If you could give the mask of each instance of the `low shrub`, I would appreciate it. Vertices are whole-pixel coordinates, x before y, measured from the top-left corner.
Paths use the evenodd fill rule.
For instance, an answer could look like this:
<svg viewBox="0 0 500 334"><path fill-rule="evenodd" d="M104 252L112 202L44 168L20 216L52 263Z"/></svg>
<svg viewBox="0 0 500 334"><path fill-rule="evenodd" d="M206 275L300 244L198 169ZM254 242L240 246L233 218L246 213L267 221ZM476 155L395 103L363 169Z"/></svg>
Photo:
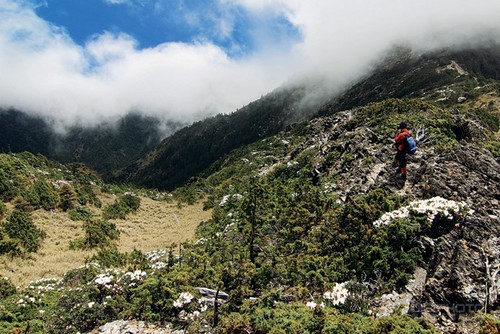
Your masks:
<svg viewBox="0 0 500 334"><path fill-rule="evenodd" d="M77 196L75 192L70 185L63 185L60 190L59 193L60 201L59 205L62 210L66 211L73 208L74 207L77 200Z"/></svg>
<svg viewBox="0 0 500 334"><path fill-rule="evenodd" d="M127 214L135 212L139 209L140 205L140 198L134 195L130 194L125 194L112 204L105 208L103 212L103 217L106 219L125 219Z"/></svg>
<svg viewBox="0 0 500 334"><path fill-rule="evenodd" d="M38 178L33 185L31 189L28 193L28 200L34 208L42 208L46 210L50 210L55 208L59 201L59 195L57 191L53 185L42 178Z"/></svg>
<svg viewBox="0 0 500 334"><path fill-rule="evenodd" d="M15 208L9 216L7 220L2 227L6 234L13 242L18 241L23 250L27 252L35 252L39 249L42 239L46 236L45 232L38 228L36 226L27 212L19 209Z"/></svg>
<svg viewBox="0 0 500 334"><path fill-rule="evenodd" d="M76 221L90 221L94 215L90 210L85 207L77 207L79 208L71 209L68 213L68 215L71 220Z"/></svg>
<svg viewBox="0 0 500 334"><path fill-rule="evenodd" d="M16 288L12 283L6 276L4 279L0 279L0 299L3 299L12 295L16 293Z"/></svg>
<svg viewBox="0 0 500 334"><path fill-rule="evenodd" d="M116 247L110 247L104 248L99 250L98 253L91 257L90 261L97 263L104 267L110 268L111 267L122 267L126 265L129 261L129 255L126 253L122 253L117 250Z"/></svg>
<svg viewBox="0 0 500 334"><path fill-rule="evenodd" d="M96 207L100 208L102 205L102 203L93 190L91 185L85 184L81 185L76 185L74 188L76 192L79 204L82 205L92 204Z"/></svg>
<svg viewBox="0 0 500 334"><path fill-rule="evenodd" d="M4 217L7 212L7 208L3 202L0 202L0 220L4 218Z"/></svg>
<svg viewBox="0 0 500 334"><path fill-rule="evenodd" d="M114 241L119 239L120 234L116 227L116 224L110 222L106 220L100 220L96 221L91 220L85 221L83 226L85 234L84 238L77 239L70 242L70 249L83 249L104 248L109 247L114 245Z"/></svg>

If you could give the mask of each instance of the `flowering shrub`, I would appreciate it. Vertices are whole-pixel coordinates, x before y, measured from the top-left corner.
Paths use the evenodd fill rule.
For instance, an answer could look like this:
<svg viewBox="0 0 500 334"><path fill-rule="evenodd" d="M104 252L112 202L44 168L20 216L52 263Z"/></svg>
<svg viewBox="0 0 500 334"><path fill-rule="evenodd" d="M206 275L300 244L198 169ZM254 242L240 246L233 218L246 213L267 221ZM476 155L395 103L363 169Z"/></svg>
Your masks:
<svg viewBox="0 0 500 334"><path fill-rule="evenodd" d="M452 220L457 216L467 214L468 212L467 206L465 202L458 202L442 198L438 196L430 199L412 202L408 205L384 214L381 218L373 222L373 225L377 227L390 224L392 220L409 217L411 213L425 215L427 215L427 221L431 224L438 215L442 215L447 219Z"/></svg>
<svg viewBox="0 0 500 334"><path fill-rule="evenodd" d="M188 292L183 292L172 305L177 308L182 308L187 305L193 300L194 296Z"/></svg>
<svg viewBox="0 0 500 334"><path fill-rule="evenodd" d="M328 291L323 294L323 299L330 302L335 306L345 303L348 296L349 296L349 292L346 288L346 283L336 283L332 290L333 291Z"/></svg>

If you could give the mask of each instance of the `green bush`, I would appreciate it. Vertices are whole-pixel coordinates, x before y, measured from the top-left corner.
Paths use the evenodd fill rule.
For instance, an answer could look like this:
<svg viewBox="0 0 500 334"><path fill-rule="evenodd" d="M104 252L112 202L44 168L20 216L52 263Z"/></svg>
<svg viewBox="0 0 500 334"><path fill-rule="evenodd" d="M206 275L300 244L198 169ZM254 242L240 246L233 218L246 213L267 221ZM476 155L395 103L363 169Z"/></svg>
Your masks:
<svg viewBox="0 0 500 334"><path fill-rule="evenodd" d="M382 278L380 282L382 289L402 288L407 281L421 257L415 238L421 230L419 225L412 224L407 220L396 220L387 226L374 227L373 222L381 217L383 213L393 211L402 205L401 199L387 190L377 189L367 194L359 196L345 204L340 216L339 230L330 244L335 245L335 251L341 253L344 260L344 264L352 275L359 279L366 277L371 279ZM344 277L345 281L353 277Z"/></svg>
<svg viewBox="0 0 500 334"><path fill-rule="evenodd" d="M4 170L2 165L2 168L0 168L0 201L8 201L12 199L15 195L15 189L12 181L12 177L8 172Z"/></svg>
<svg viewBox="0 0 500 334"><path fill-rule="evenodd" d="M21 256L23 253L22 247L19 240L17 239L13 239L8 236L3 229L0 229L0 254L8 254L11 256Z"/></svg>
<svg viewBox="0 0 500 334"><path fill-rule="evenodd" d="M129 257L127 253L120 253L116 248L112 247L107 248L99 249L98 253L91 257L90 261L97 263L104 267L108 268L113 267L122 267L126 265L129 261Z"/></svg>
<svg viewBox="0 0 500 334"><path fill-rule="evenodd" d="M77 196L75 192L70 185L63 185L59 192L60 201L59 205L62 210L66 211L73 208L74 207L77 200Z"/></svg>
<svg viewBox="0 0 500 334"><path fill-rule="evenodd" d="M3 278L5 279L0 279L0 300L10 296L16 293L16 288L11 282L8 278Z"/></svg>
<svg viewBox="0 0 500 334"><path fill-rule="evenodd" d="M57 191L54 186L43 178L38 178L33 185L28 195L28 200L33 207L38 208L42 208L46 210L50 210L56 208L59 201L59 195Z"/></svg>
<svg viewBox="0 0 500 334"><path fill-rule="evenodd" d="M491 112L487 110L481 109L476 109L475 112L484 123L494 132L498 132L500 129L500 119L498 116Z"/></svg>
<svg viewBox="0 0 500 334"><path fill-rule="evenodd" d="M500 320L499 318L494 316L494 315L482 313L478 313L475 317L475 319L479 324L479 330L478 332L482 334L495 334L500 333Z"/></svg>
<svg viewBox="0 0 500 334"><path fill-rule="evenodd" d="M18 240L23 248L26 252L36 252L39 248L42 240L46 235L44 231L36 227L28 213L22 210L16 208L12 212L2 227L8 237L14 240Z"/></svg>
<svg viewBox="0 0 500 334"><path fill-rule="evenodd" d="M16 196L12 201L12 203L16 209L18 209L22 211L29 212L33 211L33 208L29 202L22 196Z"/></svg>
<svg viewBox="0 0 500 334"><path fill-rule="evenodd" d="M0 220L2 220L7 212L7 208L3 202L0 202Z"/></svg>
<svg viewBox="0 0 500 334"><path fill-rule="evenodd" d="M81 184L73 186L77 195L78 201L80 205L84 205L91 204L99 208L102 206L102 203L93 190L91 185L87 184Z"/></svg>
<svg viewBox="0 0 500 334"><path fill-rule="evenodd" d="M63 282L65 286L74 286L85 285L91 281L99 272L100 267L95 264L89 264L82 267L70 270L64 274Z"/></svg>
<svg viewBox="0 0 500 334"><path fill-rule="evenodd" d="M68 213L68 215L71 220L76 221L87 221L91 220L94 215L90 210L85 207L77 207L79 208L71 209Z"/></svg>
<svg viewBox="0 0 500 334"><path fill-rule="evenodd" d="M106 219L125 219L127 214L135 212L139 209L140 205L140 198L134 195L130 194L125 194L112 204L105 208L102 216Z"/></svg>
<svg viewBox="0 0 500 334"><path fill-rule="evenodd" d="M85 234L83 238L75 240L70 242L70 248L75 249L83 249L104 248L109 247L114 245L113 241L118 240L120 234L116 227L116 224L110 222L106 220L102 220L96 221L90 220L84 222L84 226L83 226Z"/></svg>

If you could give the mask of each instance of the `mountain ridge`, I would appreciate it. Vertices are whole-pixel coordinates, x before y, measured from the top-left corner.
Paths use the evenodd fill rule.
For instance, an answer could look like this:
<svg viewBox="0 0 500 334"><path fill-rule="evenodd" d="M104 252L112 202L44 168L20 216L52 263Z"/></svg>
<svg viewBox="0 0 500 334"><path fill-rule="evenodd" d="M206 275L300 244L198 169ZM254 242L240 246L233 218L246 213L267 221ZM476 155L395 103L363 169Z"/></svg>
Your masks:
<svg viewBox="0 0 500 334"><path fill-rule="evenodd" d="M332 100L318 107L316 112L304 114L302 118L286 120L304 93L288 101L286 97L287 90L283 91L281 103L272 104L272 94L260 100L254 102L230 115L218 116L197 123L166 139L145 158L140 159L130 166L114 175L114 180L136 183L152 187L171 189L187 182L194 176L200 175L209 165L243 144L249 144L253 140L258 140L282 130L288 125L295 122L306 121L314 117L332 114L341 110L346 110L388 98L421 98L425 100L435 101L442 105L455 105L458 98L471 98L479 95L479 90L474 88L490 84L498 86L498 58L493 55L500 55L500 48L496 46L477 50L469 49L458 51L443 51L416 57L408 50L397 50L393 56L389 58L375 69L374 73L345 91L337 94ZM457 74L456 69L446 66L458 62L469 72L463 75ZM210 136L219 129L224 129L221 133L234 133L232 137L228 135ZM211 144L195 141L200 137L209 140ZM248 130L243 124L250 121L249 128L252 135L248 137ZM244 113L253 113L253 119L246 118ZM261 127L265 131L252 131L253 127ZM205 154L215 147L217 148L209 156ZM259 108L260 103L265 107Z"/></svg>
<svg viewBox="0 0 500 334"><path fill-rule="evenodd" d="M500 169L499 122L500 91L496 85L486 85L460 103L453 99L446 103L416 99L387 99L286 126L279 132L235 149L223 156L203 174L175 192L176 197L194 201L203 199L205 208L212 210L211 218L199 224L195 240L144 256L136 252L124 254L108 248L101 248L94 260L103 265L92 264L69 271L63 278L36 282L20 290L0 280L0 324L9 330L30 328L48 332L109 332L118 319L128 319L127 324L146 322L157 330L226 333L288 331L296 333L343 332L376 333L381 332L448 333L498 330L500 234L499 217ZM409 174L406 183L393 170L393 132L402 119L407 121L419 142L418 152L409 158ZM41 193L38 179L46 176L42 165L51 163L24 153L29 169L21 179L27 191L19 195ZM82 180L73 184L79 186L100 182L93 174L79 173ZM53 169L56 176L66 172L72 181L72 169ZM154 197L168 202L171 196L153 191ZM11 186L10 177L0 173L2 185ZM16 161L8 172L17 173L23 170ZM8 207L3 221L12 221L12 209ZM103 224L102 231L112 230L112 225ZM42 197L28 196L35 204ZM103 186L118 194L113 185ZM25 207L21 199L16 199L17 206ZM170 229L154 231L168 235Z"/></svg>

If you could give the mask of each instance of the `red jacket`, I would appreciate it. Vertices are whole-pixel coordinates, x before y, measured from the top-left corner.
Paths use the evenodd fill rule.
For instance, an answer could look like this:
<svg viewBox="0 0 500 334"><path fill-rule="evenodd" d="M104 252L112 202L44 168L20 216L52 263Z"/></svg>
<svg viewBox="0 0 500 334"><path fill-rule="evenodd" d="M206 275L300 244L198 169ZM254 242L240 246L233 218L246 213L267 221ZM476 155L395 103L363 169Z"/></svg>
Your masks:
<svg viewBox="0 0 500 334"><path fill-rule="evenodd" d="M405 128L400 130L402 131L396 135L395 138L394 137L396 147L399 152L405 152L406 150L406 136L411 136L412 134L411 130Z"/></svg>

